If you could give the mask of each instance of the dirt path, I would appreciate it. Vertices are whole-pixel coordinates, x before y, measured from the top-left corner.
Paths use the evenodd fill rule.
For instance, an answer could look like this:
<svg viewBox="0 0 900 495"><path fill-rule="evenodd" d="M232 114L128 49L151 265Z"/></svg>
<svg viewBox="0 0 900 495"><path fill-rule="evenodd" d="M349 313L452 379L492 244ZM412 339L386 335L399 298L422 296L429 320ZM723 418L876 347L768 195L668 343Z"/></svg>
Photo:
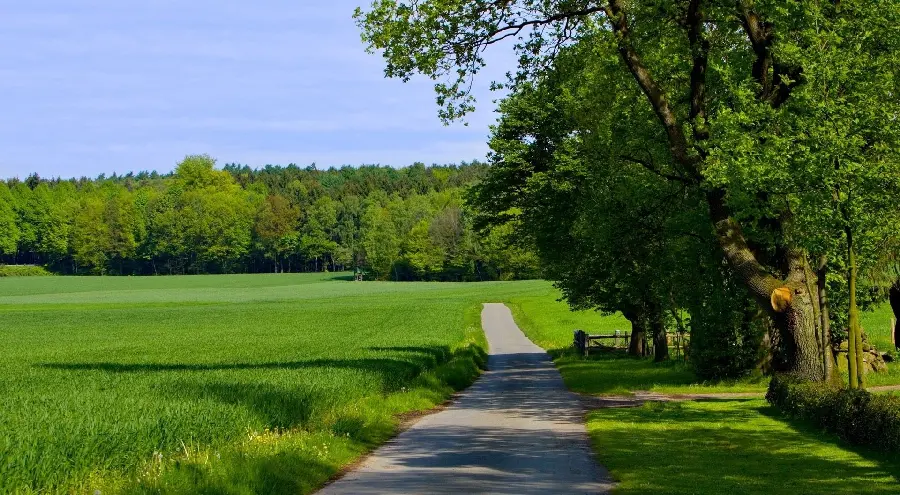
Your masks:
<svg viewBox="0 0 900 495"><path fill-rule="evenodd" d="M526 338L515 324L508 308L501 304L485 304L482 314L482 324L490 345L489 370L445 410L426 417L376 451L357 468L323 489L320 494L503 493L518 494L558 494L607 493L613 485L606 471L595 463L584 427L584 403L566 389L558 372L545 352Z"/></svg>

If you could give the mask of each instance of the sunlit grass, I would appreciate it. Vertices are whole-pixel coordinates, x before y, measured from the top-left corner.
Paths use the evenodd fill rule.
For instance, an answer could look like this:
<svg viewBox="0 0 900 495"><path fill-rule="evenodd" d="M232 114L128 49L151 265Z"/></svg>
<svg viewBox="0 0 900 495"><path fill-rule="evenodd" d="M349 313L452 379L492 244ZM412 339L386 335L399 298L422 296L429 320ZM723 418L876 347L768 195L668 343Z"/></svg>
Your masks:
<svg viewBox="0 0 900 495"><path fill-rule="evenodd" d="M574 329L582 329L590 333L612 333L615 329L630 331L630 323L619 314L605 316L593 311L572 312L565 303L558 301L559 293L553 290L546 293L512 297L510 304L517 322L529 338L549 351L569 388L580 393L604 395L620 395L638 391L649 391L672 394L748 392L765 393L769 378L758 374L735 380L700 382L688 364L675 360L663 363L654 363L648 359L634 359L621 354L598 352L587 358L578 355L571 349ZM888 348L891 313L889 305L885 304L863 315L863 325L878 349L884 350ZM868 374L868 384L872 386L900 384L900 365L893 363L888 366L888 373Z"/></svg>
<svg viewBox="0 0 900 495"><path fill-rule="evenodd" d="M620 353L609 353L597 352L586 358L572 351L573 329L582 329L590 333L610 333L615 330L630 331L630 323L620 315L605 315L592 311L571 312L565 303L558 301L558 292L556 296L534 294L513 297L510 304L517 322L528 337L549 351L569 388L580 393L604 395L620 395L638 391L672 393L764 392L769 381L760 375L739 380L705 383L698 381L689 364L678 361L655 363L649 359L636 359Z"/></svg>
<svg viewBox="0 0 900 495"><path fill-rule="evenodd" d="M430 408L475 379L485 344L478 317L481 303L520 294L549 292L548 282L461 284L350 283L343 275L275 275L160 277L111 277L0 279L0 452L0 493L120 491L302 493L313 490L348 462L396 432L397 414Z"/></svg>
<svg viewBox="0 0 900 495"><path fill-rule="evenodd" d="M893 314L889 303L883 303L872 310L860 314L860 323L863 329L870 341L879 351L884 352L889 351L891 346L891 338L890 333Z"/></svg>

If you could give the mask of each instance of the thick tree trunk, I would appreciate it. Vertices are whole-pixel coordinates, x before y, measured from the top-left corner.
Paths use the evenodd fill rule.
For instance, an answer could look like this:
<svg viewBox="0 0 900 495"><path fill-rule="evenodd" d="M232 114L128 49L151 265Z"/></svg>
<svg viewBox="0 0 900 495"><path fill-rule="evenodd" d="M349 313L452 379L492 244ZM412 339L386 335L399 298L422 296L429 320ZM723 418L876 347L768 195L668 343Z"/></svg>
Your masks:
<svg viewBox="0 0 900 495"><path fill-rule="evenodd" d="M628 354L634 356L642 357L645 353L644 342L646 331L646 325L642 316L638 313L629 313L624 315L631 323L632 327L628 350Z"/></svg>
<svg viewBox="0 0 900 495"><path fill-rule="evenodd" d="M900 281L896 281L891 287L889 293L889 299L895 321L893 332L893 340L895 347L900 348Z"/></svg>
<svg viewBox="0 0 900 495"><path fill-rule="evenodd" d="M782 341L782 350L785 354L784 359L779 361L786 363L786 369L780 370L801 376L812 381L822 381L825 375L817 329L818 325L812 298L809 292L796 287L791 304L783 312L775 314L775 323Z"/></svg>
<svg viewBox="0 0 900 495"><path fill-rule="evenodd" d="M726 258L736 275L757 302L773 319L780 334L786 367L783 371L799 375L811 381L822 381L826 377L819 347L819 324L812 295L809 289L808 272L805 254L796 250L789 250L789 273L784 281L779 280L760 264L747 244L739 225L730 215L725 203L725 192L719 189L708 192L707 197L712 222Z"/></svg>
<svg viewBox="0 0 900 495"><path fill-rule="evenodd" d="M825 375L817 335L818 320L807 276L808 265L803 258L803 269L798 273L793 267L784 282L775 277L757 259L749 248L738 223L731 216L725 202L725 191L719 187L707 191L711 219L726 258L739 279L773 319L780 321L784 339L791 354L786 356L789 370L800 374L813 381L822 381ZM669 98L642 61L631 42L631 32L624 0L610 0L605 12L611 29L616 34L620 55L653 108L667 135L672 156L687 174L673 179L685 182L700 184L704 181L702 171L705 152L692 153L684 134L684 126L671 106ZM799 74L802 69L774 62L771 49L775 32L748 7L742 10L744 27L756 55L753 74L763 88L758 99L776 108L786 101L794 84L778 84L783 74ZM707 58L702 25L703 14L698 5L688 9L688 33L694 53L691 87L691 116L700 127L694 129L697 140L705 139L707 131L701 117L705 111L705 73ZM773 67L773 76L769 76L768 67Z"/></svg>

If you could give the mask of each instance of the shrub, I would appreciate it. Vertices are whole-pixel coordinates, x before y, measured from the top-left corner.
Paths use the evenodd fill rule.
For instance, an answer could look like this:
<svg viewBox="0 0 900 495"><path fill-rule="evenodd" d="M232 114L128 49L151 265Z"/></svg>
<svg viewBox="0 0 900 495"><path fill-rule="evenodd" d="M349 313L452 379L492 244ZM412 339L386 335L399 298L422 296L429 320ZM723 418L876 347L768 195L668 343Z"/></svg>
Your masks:
<svg viewBox="0 0 900 495"><path fill-rule="evenodd" d="M0 265L0 277L27 276L47 276L52 274L40 265Z"/></svg>
<svg viewBox="0 0 900 495"><path fill-rule="evenodd" d="M878 395L862 390L852 390L822 383L811 383L790 375L776 375L770 383L766 398L770 404L789 416L809 421L851 443L868 446L885 451L900 451L900 395Z"/></svg>

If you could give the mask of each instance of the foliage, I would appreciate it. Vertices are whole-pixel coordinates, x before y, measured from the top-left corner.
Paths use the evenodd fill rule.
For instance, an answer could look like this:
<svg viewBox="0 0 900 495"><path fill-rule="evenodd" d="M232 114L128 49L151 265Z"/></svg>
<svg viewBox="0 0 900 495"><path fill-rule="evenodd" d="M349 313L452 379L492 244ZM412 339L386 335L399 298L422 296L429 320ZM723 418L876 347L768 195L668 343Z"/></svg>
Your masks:
<svg viewBox="0 0 900 495"><path fill-rule="evenodd" d="M650 494L720 493L806 495L895 494L900 486L896 473L900 471L900 461L897 457L846 446L835 437L800 422L787 422L777 417L777 413L762 400L727 399L690 402L649 403L638 408L612 408L595 410L587 416L587 428L599 462L606 466L617 481L616 492L627 495Z"/></svg>
<svg viewBox="0 0 900 495"><path fill-rule="evenodd" d="M691 360L704 379L715 379L745 375L757 365L761 351L761 327L746 317L756 312L746 304L750 295L732 280L710 227L703 198L694 190L654 173L652 163L665 162L666 150L656 147L654 116L648 111L627 77L608 67L618 63L597 53L603 39L591 39L566 49L557 56L556 65L533 85L524 84L500 105L501 119L492 137L492 166L484 180L473 188L473 200L483 225L515 225L520 236L531 238L549 276L555 279L572 307L624 313L636 329L676 324L675 314L687 313L679 329L689 329L696 338L696 351ZM633 143L647 143L645 149L635 151ZM604 85L614 85L617 91L605 92Z"/></svg>
<svg viewBox="0 0 900 495"><path fill-rule="evenodd" d="M766 321L741 287L736 284L734 279L723 274L724 270L710 270L706 267L698 266L696 271L700 274L686 295L693 299L687 324L690 329L690 344L689 351L690 363L700 379L709 380L736 378L769 370L763 365L769 353L765 341L769 329Z"/></svg>
<svg viewBox="0 0 900 495"><path fill-rule="evenodd" d="M0 255L7 255L15 253L19 241L20 233L17 223L16 212L13 205L13 198L6 184L0 182Z"/></svg>
<svg viewBox="0 0 900 495"><path fill-rule="evenodd" d="M809 421L849 442L891 452L900 452L900 396L888 394L874 394L861 389L845 389L825 384L805 382L789 375L776 375L771 382L765 398L773 405L787 415Z"/></svg>
<svg viewBox="0 0 900 495"><path fill-rule="evenodd" d="M34 265L0 265L0 277L20 277L43 276L48 276L52 274L43 267Z"/></svg>
<svg viewBox="0 0 900 495"><path fill-rule="evenodd" d="M539 177L545 164L570 141L579 145L576 153L566 153L576 180L586 163L619 171L628 162L641 165L666 184L633 180L626 194L613 190L623 204L631 198L667 197L664 190L682 188L697 198L734 277L769 316L779 333L783 366L818 381L828 374L821 336L825 327L811 266L842 258L851 236L856 238L863 268L876 258L885 234L895 231L899 220L890 199L900 183L900 168L897 88L900 42L895 26L900 20L897 2L878 2L878 7L840 2L736 2L695 1L676 3L637 1L582 2L521 0L509 2L432 0L417 2L379 0L355 15L370 50L385 58L385 75L406 80L418 73L435 80L441 118L458 119L471 109L470 82L485 65L484 51L509 39L519 60L519 70L511 79L515 99L574 62L587 61L575 84L538 94L536 120L540 132L526 132L519 138L518 171ZM650 251L623 259L620 268L653 266L654 254ZM590 187L606 191L605 179L618 180L605 170L590 179ZM771 298L779 289L794 296L773 308ZM577 104L567 111L558 101L568 98ZM608 290L622 291L626 301L632 295L607 282ZM624 311L623 305L604 298L603 303ZM501 151L506 157L517 154L514 145ZM560 252L573 238L560 236ZM640 286L625 279L620 282L626 288Z"/></svg>
<svg viewBox="0 0 900 495"><path fill-rule="evenodd" d="M473 280L533 278L538 275L536 261L525 244L513 246L496 242L509 234L491 236L489 248L482 250L472 228L468 207L462 203L462 192L484 175L485 166L479 163L429 167L419 164L400 169L377 166L320 170L310 168L268 166L258 170L232 164L219 169L209 155L186 156L172 174L142 173L93 179L48 180L32 175L24 183L14 179L0 184L0 262L44 264L58 273L93 274L158 274L329 271L360 267L380 277L398 280Z"/></svg>
<svg viewBox="0 0 900 495"><path fill-rule="evenodd" d="M478 317L481 303L527 293L546 294L550 284L540 281L469 284L411 284L353 283L345 275L288 274L151 277L45 277L0 279L0 414L4 427L0 473L0 492L118 492L136 483L150 491L181 485L186 492L221 491L293 493L312 491L345 464L396 432L396 414L430 408L473 380L484 360L485 344ZM296 465L283 474L277 470L288 465Z"/></svg>
<svg viewBox="0 0 900 495"><path fill-rule="evenodd" d="M603 315L595 311L572 311L566 303L558 300L561 292L548 289L545 293L519 295L509 298L507 304L511 307L516 323L533 342L549 351L568 388L579 393L606 395L627 395L637 391L648 391L668 393L764 392L767 380L759 376L744 377L736 380L700 380L691 365L675 361L655 363L647 359L637 359L617 353L598 353L586 358L572 352L573 329L582 329L589 333L610 333L627 328L628 321L620 315Z"/></svg>

